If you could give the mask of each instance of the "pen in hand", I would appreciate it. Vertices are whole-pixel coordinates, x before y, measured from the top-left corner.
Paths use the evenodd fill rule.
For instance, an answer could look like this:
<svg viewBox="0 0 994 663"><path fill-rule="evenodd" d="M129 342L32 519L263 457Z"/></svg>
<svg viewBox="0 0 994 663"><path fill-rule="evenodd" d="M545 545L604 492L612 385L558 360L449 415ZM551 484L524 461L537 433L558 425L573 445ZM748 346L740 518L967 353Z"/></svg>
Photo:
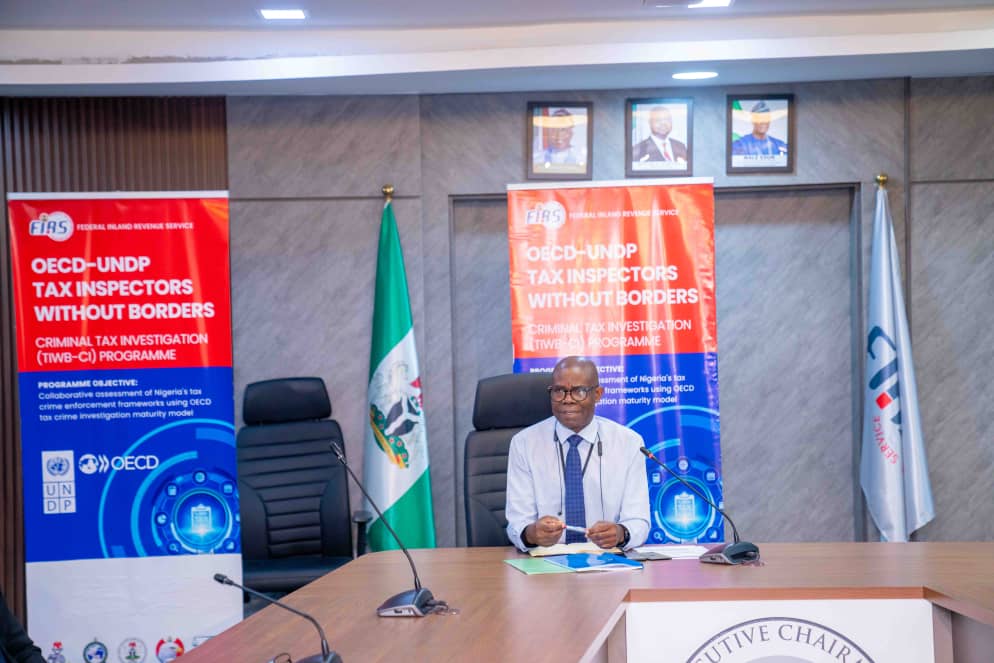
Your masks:
<svg viewBox="0 0 994 663"><path fill-rule="evenodd" d="M587 533L587 529L583 527L567 525L564 524L564 528L565 530L586 535Z"/></svg>

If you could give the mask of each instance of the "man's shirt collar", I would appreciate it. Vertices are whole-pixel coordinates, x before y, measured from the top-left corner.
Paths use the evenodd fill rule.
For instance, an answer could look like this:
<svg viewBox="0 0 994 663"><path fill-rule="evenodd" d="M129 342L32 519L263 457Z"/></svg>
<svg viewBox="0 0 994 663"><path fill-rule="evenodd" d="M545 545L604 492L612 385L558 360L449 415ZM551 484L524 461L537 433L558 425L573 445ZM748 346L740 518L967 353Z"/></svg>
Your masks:
<svg viewBox="0 0 994 663"><path fill-rule="evenodd" d="M587 426L577 433L567 428L556 419L555 430L561 444L564 444L569 437L575 434L579 435L587 442L593 444L597 437L599 428L596 415Z"/></svg>

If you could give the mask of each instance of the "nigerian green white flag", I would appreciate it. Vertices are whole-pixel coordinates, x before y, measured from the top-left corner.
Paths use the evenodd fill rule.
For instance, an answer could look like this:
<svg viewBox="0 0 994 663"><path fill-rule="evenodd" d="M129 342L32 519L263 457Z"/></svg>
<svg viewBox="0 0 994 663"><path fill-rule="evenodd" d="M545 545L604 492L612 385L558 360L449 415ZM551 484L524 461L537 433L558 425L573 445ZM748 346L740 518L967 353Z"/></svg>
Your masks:
<svg viewBox="0 0 994 663"><path fill-rule="evenodd" d="M364 448L364 483L372 498L384 513L385 518L408 548L434 547L435 542L426 429L422 400L421 380L417 358L403 256L392 204L388 199L383 209L378 250L368 392L369 419ZM368 537L369 546L372 551L398 548L397 544L378 516L369 526Z"/></svg>

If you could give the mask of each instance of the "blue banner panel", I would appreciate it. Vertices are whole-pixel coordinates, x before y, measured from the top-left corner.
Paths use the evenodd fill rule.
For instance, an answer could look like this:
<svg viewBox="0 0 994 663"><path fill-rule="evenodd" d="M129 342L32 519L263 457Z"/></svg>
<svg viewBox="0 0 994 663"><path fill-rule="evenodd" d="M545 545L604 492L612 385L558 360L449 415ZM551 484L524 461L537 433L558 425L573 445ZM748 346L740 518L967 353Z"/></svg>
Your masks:
<svg viewBox="0 0 994 663"><path fill-rule="evenodd" d="M723 507L717 379L717 356L713 353L671 355L639 355L590 357L599 367L601 384L606 391L597 407L598 414L625 424L641 435L647 448L677 474L703 492L715 503ZM724 519L700 497L652 461L647 460L652 523L647 543L720 542L724 535ZM514 372L551 372L558 358L515 360Z"/></svg>
<svg viewBox="0 0 994 663"><path fill-rule="evenodd" d="M183 368L112 371L21 373L20 380L24 466L25 526L32 534L27 540L26 557L28 562L119 557L241 552L233 429L232 372L230 368Z"/></svg>

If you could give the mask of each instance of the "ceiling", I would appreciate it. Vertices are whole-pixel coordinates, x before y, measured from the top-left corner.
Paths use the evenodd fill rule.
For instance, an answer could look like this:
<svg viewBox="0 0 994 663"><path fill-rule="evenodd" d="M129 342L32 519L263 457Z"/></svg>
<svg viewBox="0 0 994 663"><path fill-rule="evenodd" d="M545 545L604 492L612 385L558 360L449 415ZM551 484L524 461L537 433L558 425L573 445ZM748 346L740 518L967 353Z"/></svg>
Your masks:
<svg viewBox="0 0 994 663"><path fill-rule="evenodd" d="M866 78L965 76L994 73L994 0L736 0L729 9L690 9L671 0L494 0L487 3L461 0L337 0L210 0L106 0L86 3L61 0L0 0L0 95L209 94L381 94L675 87L672 72L705 68L719 73L715 80L685 85L730 85ZM256 13L262 7L303 7L310 15L306 22L266 23Z"/></svg>
<svg viewBox="0 0 994 663"><path fill-rule="evenodd" d="M4 0L0 5L0 28L133 29L207 28L216 29L248 28L293 29L303 25L313 28L388 28L486 26L555 22L630 20L687 17L823 14L920 11L994 6L994 0L735 0L729 9L689 9L685 6L695 0L579 0L492 0L488 2L459 0L226 0L106 0L91 2L67 2L63 0ZM305 24L291 22L275 27L258 15L257 10L263 8L303 8L309 16Z"/></svg>

